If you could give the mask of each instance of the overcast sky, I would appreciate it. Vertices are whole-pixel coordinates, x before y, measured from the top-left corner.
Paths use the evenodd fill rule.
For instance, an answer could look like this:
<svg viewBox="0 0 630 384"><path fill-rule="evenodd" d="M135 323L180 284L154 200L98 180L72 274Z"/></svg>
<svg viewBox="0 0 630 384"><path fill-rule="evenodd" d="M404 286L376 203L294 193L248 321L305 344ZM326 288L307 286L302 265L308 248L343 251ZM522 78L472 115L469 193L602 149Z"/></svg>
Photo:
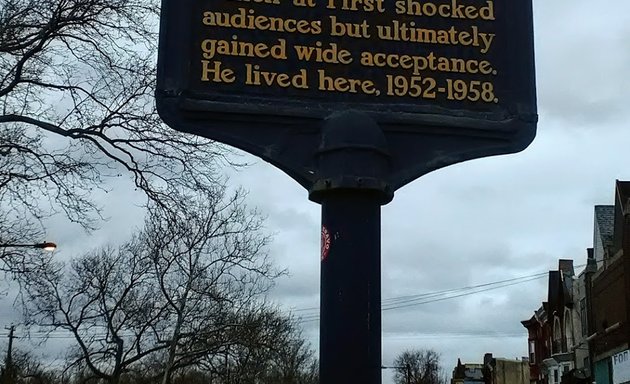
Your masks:
<svg viewBox="0 0 630 384"><path fill-rule="evenodd" d="M535 0L535 18L538 94L540 118L537 137L528 149L517 154L470 161L433 172L399 190L393 201L382 209L382 298L428 293L533 275L556 267L558 258L574 259L576 265L585 264L585 248L592 246L593 205L612 204L614 179L630 179L630 110L627 105L630 95L630 3L626 0ZM530 317L547 295L545 278L504 288L385 312L383 318L383 365L390 365L397 353L409 348L431 348L439 352L449 375L459 356L463 362L482 362L484 352L491 352L497 357L515 358L527 355L527 337L520 321ZM280 280L272 294L274 300L287 309L296 310L318 306L319 271L320 207L308 200L306 191L279 170L253 157L242 155L254 165L233 173L232 180L250 191L249 203L259 207L268 218L267 227L276 234L270 250L278 265L288 268L290 275ZM110 220L90 238L74 226L50 225L48 238L59 243L58 257L67 257L85 250L85 244L97 245L124 238L129 234L128 222L140 222L142 211L133 205L139 201L130 188L119 187L103 198ZM304 322L305 332L316 345L318 322ZM0 316L6 324L14 317L6 299L0 309ZM297 311L307 316L318 311ZM389 374L384 374L384 383L389 384Z"/></svg>

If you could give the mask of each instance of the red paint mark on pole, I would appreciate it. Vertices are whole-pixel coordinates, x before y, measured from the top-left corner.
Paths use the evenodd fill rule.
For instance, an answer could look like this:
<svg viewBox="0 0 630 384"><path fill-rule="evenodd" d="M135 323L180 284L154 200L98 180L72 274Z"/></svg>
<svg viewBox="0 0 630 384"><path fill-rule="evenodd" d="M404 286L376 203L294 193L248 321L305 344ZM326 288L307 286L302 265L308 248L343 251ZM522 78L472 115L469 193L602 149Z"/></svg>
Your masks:
<svg viewBox="0 0 630 384"><path fill-rule="evenodd" d="M322 226L321 239L321 261L325 261L327 258L329 253L331 242L331 238L330 234L328 230L325 226Z"/></svg>

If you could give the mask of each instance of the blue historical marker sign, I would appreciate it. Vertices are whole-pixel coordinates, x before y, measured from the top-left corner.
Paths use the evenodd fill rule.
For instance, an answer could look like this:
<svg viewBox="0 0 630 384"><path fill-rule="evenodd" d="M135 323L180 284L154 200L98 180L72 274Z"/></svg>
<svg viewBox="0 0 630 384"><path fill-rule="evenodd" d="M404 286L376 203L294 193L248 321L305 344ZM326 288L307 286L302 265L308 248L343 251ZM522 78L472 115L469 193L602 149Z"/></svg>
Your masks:
<svg viewBox="0 0 630 384"><path fill-rule="evenodd" d="M322 384L381 384L380 205L390 202L396 189L433 170L465 160L520 151L534 139L537 123L531 0L162 0L162 9L156 98L159 114L172 128L217 140L242 149L273 163L309 190L309 198L322 204L320 379Z"/></svg>
<svg viewBox="0 0 630 384"><path fill-rule="evenodd" d="M395 189L432 170L457 162L479 157L520 151L530 143L535 135L537 116L536 107L531 0L163 0L158 70L158 111L172 128L215 139L246 150L275 164L308 188L318 179L314 155L320 146L321 122L336 112L351 110L370 116L384 133L390 158L387 182Z"/></svg>

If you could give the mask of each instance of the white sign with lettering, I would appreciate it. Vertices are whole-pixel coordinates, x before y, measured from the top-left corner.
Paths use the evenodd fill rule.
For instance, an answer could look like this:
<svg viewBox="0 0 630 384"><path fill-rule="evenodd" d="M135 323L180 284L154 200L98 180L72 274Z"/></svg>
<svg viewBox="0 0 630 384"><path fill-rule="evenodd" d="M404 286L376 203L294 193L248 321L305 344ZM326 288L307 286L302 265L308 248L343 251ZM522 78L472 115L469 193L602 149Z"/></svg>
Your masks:
<svg viewBox="0 0 630 384"><path fill-rule="evenodd" d="M619 384L630 383L630 349L612 356L613 384Z"/></svg>

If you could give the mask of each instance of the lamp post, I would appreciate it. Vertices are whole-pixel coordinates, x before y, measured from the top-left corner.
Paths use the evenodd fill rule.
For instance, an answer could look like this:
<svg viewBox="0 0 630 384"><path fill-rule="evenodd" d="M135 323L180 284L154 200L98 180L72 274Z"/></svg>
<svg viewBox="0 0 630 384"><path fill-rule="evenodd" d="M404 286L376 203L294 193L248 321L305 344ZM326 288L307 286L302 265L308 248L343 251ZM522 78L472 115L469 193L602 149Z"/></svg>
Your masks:
<svg viewBox="0 0 630 384"><path fill-rule="evenodd" d="M42 249L46 251L54 251L57 247L56 243L50 242L41 242L43 243L27 244L0 244L0 248L33 248Z"/></svg>

